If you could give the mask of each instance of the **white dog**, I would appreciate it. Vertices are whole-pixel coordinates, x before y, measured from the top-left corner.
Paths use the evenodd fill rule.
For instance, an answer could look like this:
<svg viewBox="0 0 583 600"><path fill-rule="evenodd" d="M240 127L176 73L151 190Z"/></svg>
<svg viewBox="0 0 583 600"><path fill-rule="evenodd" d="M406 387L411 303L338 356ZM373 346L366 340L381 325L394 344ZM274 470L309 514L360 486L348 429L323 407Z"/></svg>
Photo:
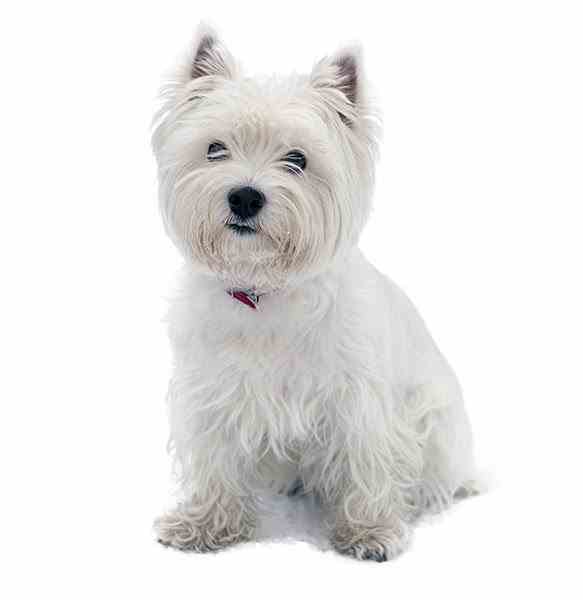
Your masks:
<svg viewBox="0 0 583 600"><path fill-rule="evenodd" d="M315 494L324 509L331 543L341 553L382 562L406 548L412 521L425 511L447 508L458 493L470 490L474 474L471 434L457 380L407 297L366 260L356 245L371 208L380 120L368 102L359 48L349 47L317 63L310 75L259 80L246 78L212 30L200 26L192 51L164 92L164 104L156 122L153 144L159 168L161 209L168 234L186 259L181 289L170 310L170 331L175 363L169 390L171 445L179 472L183 500L176 510L157 520L158 540L179 549L205 552L254 538L262 491L299 489Z"/></svg>

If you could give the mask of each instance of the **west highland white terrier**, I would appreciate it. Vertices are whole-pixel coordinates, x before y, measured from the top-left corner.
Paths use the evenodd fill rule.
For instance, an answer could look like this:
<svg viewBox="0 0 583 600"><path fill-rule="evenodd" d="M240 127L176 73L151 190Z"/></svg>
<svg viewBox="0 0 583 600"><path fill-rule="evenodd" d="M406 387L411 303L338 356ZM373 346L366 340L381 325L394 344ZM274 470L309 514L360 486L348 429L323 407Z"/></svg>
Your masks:
<svg viewBox="0 0 583 600"><path fill-rule="evenodd" d="M317 63L309 75L258 79L247 78L211 28L200 26L188 56L163 92L163 105L154 125L153 145L159 169L159 196L165 229L186 260L180 290L169 311L170 336L174 354L174 372L169 386L170 446L176 462L182 498L177 508L156 521L159 542L179 549L206 552L254 538L264 491L300 491L318 498L331 545L340 553L380 562L395 557L407 546L413 521L423 513L447 508L458 494L470 492L474 475L471 432L456 377L435 345L417 311L401 290L369 263L358 248L358 240L371 209L380 122L369 100L359 47L347 47Z"/></svg>

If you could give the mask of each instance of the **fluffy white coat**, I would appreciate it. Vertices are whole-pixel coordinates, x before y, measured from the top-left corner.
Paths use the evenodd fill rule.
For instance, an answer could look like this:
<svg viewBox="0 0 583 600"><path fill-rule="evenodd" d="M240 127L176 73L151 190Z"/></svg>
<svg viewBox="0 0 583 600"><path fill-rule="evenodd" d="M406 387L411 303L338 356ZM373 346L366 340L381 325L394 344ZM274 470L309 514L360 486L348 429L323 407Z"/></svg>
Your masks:
<svg viewBox="0 0 583 600"><path fill-rule="evenodd" d="M161 208L167 231L186 259L179 292L170 309L170 335L174 351L174 372L169 391L171 442L184 498L176 510L156 521L160 542L183 549L206 551L253 538L264 490L284 491L300 483L305 492L315 494L324 507L330 539L337 550L362 559L387 560L406 548L412 522L425 511L445 509L460 491L470 490L474 474L471 432L457 381L409 299L363 257L356 243L370 211L379 122L366 94L360 51L350 47L318 63L311 75L255 80L246 78L213 31L201 27L190 53L166 89L153 140L159 167ZM265 208L250 222L254 235L238 235L227 226L232 218L226 196L237 185L252 185L266 194ZM303 173L286 167L285 156L292 149L301 149L308 161ZM249 290L259 295L256 311L232 298L228 290ZM208 161L207 146L219 139L226 149L224 161Z"/></svg>

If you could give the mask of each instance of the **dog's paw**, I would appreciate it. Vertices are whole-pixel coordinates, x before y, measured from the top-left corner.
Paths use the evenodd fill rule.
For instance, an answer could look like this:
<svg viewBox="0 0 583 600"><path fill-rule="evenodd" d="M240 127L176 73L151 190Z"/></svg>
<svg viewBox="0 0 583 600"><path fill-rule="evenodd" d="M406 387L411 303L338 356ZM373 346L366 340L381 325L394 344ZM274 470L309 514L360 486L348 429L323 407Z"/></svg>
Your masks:
<svg viewBox="0 0 583 600"><path fill-rule="evenodd" d="M459 501L467 499L471 497L479 495L485 491L480 484L475 481L471 480L464 483L457 488L454 493L453 496L454 501Z"/></svg>
<svg viewBox="0 0 583 600"><path fill-rule="evenodd" d="M332 538L332 547L341 554L353 557L359 560L369 560L377 562L384 562L396 558L409 546L409 535L408 530L403 524L396 528L389 528L381 527L363 528L346 526L336 529Z"/></svg>
<svg viewBox="0 0 583 600"><path fill-rule="evenodd" d="M174 511L157 519L154 525L158 541L161 545L172 547L179 550L202 553L217 551L234 544L250 540L253 531L247 526L238 531L233 531L226 528L215 530L208 526L201 525L181 511Z"/></svg>

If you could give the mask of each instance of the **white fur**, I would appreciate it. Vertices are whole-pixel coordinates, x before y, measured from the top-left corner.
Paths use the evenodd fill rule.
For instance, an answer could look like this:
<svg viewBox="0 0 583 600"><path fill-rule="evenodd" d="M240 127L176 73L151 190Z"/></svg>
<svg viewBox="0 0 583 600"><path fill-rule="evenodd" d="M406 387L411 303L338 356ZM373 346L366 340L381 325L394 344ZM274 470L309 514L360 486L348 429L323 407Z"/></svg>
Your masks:
<svg viewBox="0 0 583 600"><path fill-rule="evenodd" d="M175 365L169 391L171 442L183 493L181 505L156 523L161 542L183 549L210 550L254 537L262 490L283 490L297 478L322 501L333 547L359 558L382 560L397 555L406 545L412 520L424 512L448 507L458 490L469 487L474 475L471 434L458 383L408 298L364 258L356 244L370 211L379 122L367 99L360 50L349 47L317 64L310 76L248 80L212 31L201 27L188 57L165 92L154 135L154 148L159 167L161 209L167 231L186 259L180 291L170 310L170 331ZM243 237L224 226L231 219L226 195L233 186L252 185L264 192L267 204L253 221L258 233ZM282 157L292 149L301 149L308 159L304 174L295 174L283 168ZM232 288L251 290L261 295L256 311L236 301L225 292ZM230 157L220 162L206 161L208 144L218 140L226 144Z"/></svg>

